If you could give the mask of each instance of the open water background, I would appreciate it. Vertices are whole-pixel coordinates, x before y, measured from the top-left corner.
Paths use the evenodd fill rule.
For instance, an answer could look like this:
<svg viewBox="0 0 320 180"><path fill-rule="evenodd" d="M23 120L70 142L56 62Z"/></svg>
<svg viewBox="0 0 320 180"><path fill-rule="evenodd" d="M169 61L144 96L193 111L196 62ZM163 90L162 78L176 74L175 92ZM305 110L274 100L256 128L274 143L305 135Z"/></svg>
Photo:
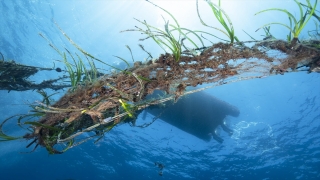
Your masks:
<svg viewBox="0 0 320 180"><path fill-rule="evenodd" d="M162 121L158 120L147 128L142 129L124 124L116 127L98 143L89 142L69 150L61 155L49 155L44 148L38 148L34 153L20 153L32 150L25 148L27 141L0 142L0 179L8 180L13 179L121 179L320 179L320 74L301 72L283 75L279 75L266 78L246 81L220 86L206 91L211 94L239 108L241 113L237 118L228 117L226 121L235 132L230 138L224 131L219 132L224 141L223 145L213 141L208 143L194 137ZM42 33L59 48L65 47L72 50L71 46L55 26L54 21L78 44L84 49L99 58L116 65L121 65L120 61L111 55L120 56L129 60L131 56L125 45L130 45L136 60L147 57L136 44L141 43L156 56L163 51L151 41L139 42L139 32L118 33L119 31L132 28L139 23L132 18L134 17L163 28L163 21L161 17L164 13L145 1L107 1L97 0L93 1L31 0L0 0L0 50L6 60L14 60L19 63L43 67L52 67L54 61L57 66L64 67L56 61L60 57L38 33ZM262 32L254 32L257 28L268 22L288 22L287 17L280 13L266 13L254 17L254 13L266 8L277 7L293 10L298 16L298 10L293 1L249 0L238 1L230 0L223 2L222 6L229 15L241 41L250 39L242 30L246 31L256 38L261 38ZM20 113L26 113L29 109L26 104L42 98L34 91L16 92L0 91L0 115L1 119ZM163 4L167 1L153 1L173 13L182 26L192 29L202 29L195 12L195 1L173 1L169 4ZM270 29L277 38L286 38L287 30L277 25ZM43 72L38 76L32 77L36 82L57 76L57 72ZM213 17L202 0L199 7L203 9L204 16ZM24 134L21 129L11 129L10 123L5 130L12 134ZM164 164L163 176L158 175L159 170L153 162L160 162ZM311 20L306 28L310 30L316 29ZM301 37L308 38L305 30ZM152 120L152 116L148 114L147 119ZM139 117L138 122L145 122ZM99 65L104 69L108 68L103 65Z"/></svg>

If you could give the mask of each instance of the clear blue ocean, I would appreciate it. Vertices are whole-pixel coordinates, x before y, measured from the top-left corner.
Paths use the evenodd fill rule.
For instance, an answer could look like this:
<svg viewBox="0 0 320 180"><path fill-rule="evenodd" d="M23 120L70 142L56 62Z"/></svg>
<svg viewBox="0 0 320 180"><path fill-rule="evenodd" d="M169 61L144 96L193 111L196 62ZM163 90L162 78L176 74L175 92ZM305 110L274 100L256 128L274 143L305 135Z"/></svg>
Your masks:
<svg viewBox="0 0 320 180"><path fill-rule="evenodd" d="M118 125L109 132L98 142L89 141L58 155L50 155L44 147L38 147L34 152L29 153L33 148L25 148L31 141L21 140L0 142L0 180L81 180L128 179L132 180L153 179L212 179L216 180L225 179L245 180L252 179L296 179L315 180L320 178L320 73L310 73L302 71L221 85L205 91L209 94L237 107L241 114L237 117L227 116L225 122L234 132L231 137L219 127L216 131L225 142L219 143L214 140L207 142L163 121L159 118L147 128L134 127L127 124ZM98 58L117 67L126 65L117 56L131 60L131 55L125 45L129 46L135 59L143 61L146 55L137 44L142 44L156 59L164 51L151 40L139 41L143 36L138 32L119 32L142 25L134 19L145 20L156 27L164 27L163 15L170 23L174 21L165 13L148 2L141 0L0 0L0 51L6 60L13 60L18 63L34 66L50 68L54 66L64 68L60 57L38 33L41 33L58 48L76 51L55 25L55 21L69 37L86 51ZM232 20L236 35L243 41L251 39L245 32L257 39L263 39L264 31L255 31L263 25L270 22L279 22L288 23L288 18L284 13L275 11L254 15L258 11L274 7L286 9L299 17L299 9L293 0L222 0L222 7ZM10 91L0 90L0 121L15 114L28 113L30 103L41 100L41 96L34 91ZM207 30L200 23L196 10L196 0L154 0L153 2L172 13L182 26L195 30ZM205 1L199 1L199 6L203 17L209 25L220 27ZM63 75L55 71L43 71L29 78L36 82ZM24 135L25 130L15 126L16 121L12 120L3 128L9 135ZM276 38L285 39L289 29L279 25L272 25L271 32ZM299 37L308 39L308 31L317 29L312 18ZM155 117L151 114L146 113L137 116L137 124L149 122ZM62 89L52 98L59 99L68 89ZM97 63L100 69L109 70L108 66ZM223 37L222 33L212 30L218 37ZM49 95L56 91L47 89ZM213 43L220 40L212 38ZM164 165L162 170L157 164ZM211 0L217 4L217 0ZM312 4L316 0L310 0Z"/></svg>

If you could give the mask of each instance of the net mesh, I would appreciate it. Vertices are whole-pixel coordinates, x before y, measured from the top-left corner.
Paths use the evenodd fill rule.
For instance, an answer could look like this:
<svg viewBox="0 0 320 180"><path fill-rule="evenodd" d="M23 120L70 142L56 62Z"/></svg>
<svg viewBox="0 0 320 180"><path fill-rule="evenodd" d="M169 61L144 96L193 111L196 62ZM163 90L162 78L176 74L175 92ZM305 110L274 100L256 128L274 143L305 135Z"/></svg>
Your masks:
<svg viewBox="0 0 320 180"><path fill-rule="evenodd" d="M78 87L73 91L66 94L51 107L40 103L38 110L46 114L39 120L40 125L34 127L34 132L23 136L28 139L35 139L36 144L46 147L50 153L61 153L69 148L80 144L86 140L74 142L74 138L84 132L92 131L95 133L89 139L96 136L102 137L103 134L111 129L120 122L133 122L135 118L134 113L151 105L158 104L170 99L179 100L180 96L193 92L186 92L186 88L192 86L194 87L206 83L212 86L216 86L243 80L264 77L276 74L281 74L299 71L320 72L320 49L314 46L320 43L314 40L311 47L310 43L298 43L293 47L287 42L280 40L267 40L254 43L250 42L235 44L218 43L209 47L198 49L198 54L185 51L181 57L180 61L176 61L174 57L170 54L162 54L158 59L144 63L136 62L133 67L124 71L113 74L106 74L95 81ZM145 97L157 89L167 92L168 96L153 100L146 100ZM68 142L67 148L63 150L56 149L54 145Z"/></svg>

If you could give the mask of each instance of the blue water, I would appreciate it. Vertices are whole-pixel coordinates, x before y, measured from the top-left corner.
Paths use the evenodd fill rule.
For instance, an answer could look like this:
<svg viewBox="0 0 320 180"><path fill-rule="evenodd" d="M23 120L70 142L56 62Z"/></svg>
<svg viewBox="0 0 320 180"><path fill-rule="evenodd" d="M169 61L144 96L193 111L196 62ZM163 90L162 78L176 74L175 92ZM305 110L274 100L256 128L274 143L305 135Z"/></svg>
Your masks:
<svg viewBox="0 0 320 180"><path fill-rule="evenodd" d="M26 149L27 141L22 140L0 143L0 179L8 180L13 179L120 179L320 179L320 73L298 72L229 84L206 90L210 94L239 108L240 117L227 117L226 121L229 127L235 131L231 137L218 128L219 135L225 140L222 145L215 141L205 142L158 119L150 126L143 129L125 124L119 125L106 134L104 138L96 144L91 141L71 149L60 155L51 155L43 148L38 148L32 153L28 153L32 148ZM54 61L57 66L64 67L57 61L59 56L38 33L42 33L59 48L65 47L75 51L59 31L54 22L58 23L69 36L84 49L97 57L117 66L122 62L112 55L130 59L131 55L125 45L130 45L136 60L146 58L146 54L141 51L136 44L141 43L155 56L164 52L151 41L139 42L139 32L118 33L122 30L129 29L138 24L133 17L163 26L162 12L145 1L48 1L0 0L0 24L0 51L6 59L12 59L20 63L44 67L52 67ZM287 17L282 14L264 14L257 17L252 15L257 11L270 7L279 7L293 9L298 15L298 10L292 1L246 1L242 3L230 1L225 6L241 40L250 40L242 29L260 39L263 32L253 32L259 27L266 23L274 20L287 22ZM42 98L34 91L16 92L0 91L0 119L16 114L29 112L28 103ZM194 7L195 1L178 1L169 5L164 5L183 25L193 29L201 29ZM271 27L276 38L284 38L288 31L280 27ZM31 78L36 81L55 77L61 74L42 72L42 74ZM5 130L12 134L22 134L26 131L16 128L12 129L7 126ZM155 162L161 163L165 166L161 177ZM145 121L139 115L137 123L142 123L153 118L149 113ZM314 30L314 25L311 21L306 28ZM186 6L193 3L192 11ZM64 92L59 90L60 94L54 97L59 98ZM99 65L100 68L107 69L106 65ZM307 33L303 32L302 36L307 39ZM240 11L245 7L246 11Z"/></svg>

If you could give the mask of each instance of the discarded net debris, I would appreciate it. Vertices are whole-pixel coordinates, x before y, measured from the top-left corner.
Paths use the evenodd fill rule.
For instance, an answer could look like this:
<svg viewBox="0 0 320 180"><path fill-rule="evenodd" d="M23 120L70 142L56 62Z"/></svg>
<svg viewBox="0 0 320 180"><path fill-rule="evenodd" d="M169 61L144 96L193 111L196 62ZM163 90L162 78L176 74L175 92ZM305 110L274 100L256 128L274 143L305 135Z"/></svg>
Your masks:
<svg viewBox="0 0 320 180"><path fill-rule="evenodd" d="M178 101L180 96L190 93L185 91L187 87L200 85L206 83L210 83L214 86L225 84L248 79L261 78L276 74L281 74L303 70L311 72L319 72L320 62L320 50L303 44L298 44L292 48L289 43L279 40L272 40L270 41L261 41L250 47L245 45L245 43L235 44L218 43L199 51L199 55L186 55L182 55L180 61L176 61L171 54L163 54L156 60L143 63L138 62L131 68L116 74L106 74L95 81L78 87L64 95L62 98L52 105L45 104L40 102L34 106L35 111L43 113L39 121L35 122L25 122L25 124L32 125L33 131L23 136L22 138L29 139L33 139L32 143L45 147L51 153L60 153L85 141L94 137L101 137L116 125L122 122L134 122L136 111L171 99ZM151 100L145 100L146 95L152 94L155 89L164 90L169 96ZM95 132L92 136L84 140L79 141L75 141L77 136L88 131ZM54 147L58 144L68 144L64 149L58 149Z"/></svg>
<svg viewBox="0 0 320 180"><path fill-rule="evenodd" d="M2 60L0 60L0 90L16 91L37 90L49 88L55 90L57 90L65 88L70 87L70 85L65 83L63 83L60 81L67 78L69 78L64 76L56 79L45 80L38 84L33 82L29 79L28 78L33 75L39 72L40 71L49 71L54 70L58 72L62 72L60 68L52 69L54 68L43 68L19 64L12 60L10 61L5 61L3 57L2 56Z"/></svg>

